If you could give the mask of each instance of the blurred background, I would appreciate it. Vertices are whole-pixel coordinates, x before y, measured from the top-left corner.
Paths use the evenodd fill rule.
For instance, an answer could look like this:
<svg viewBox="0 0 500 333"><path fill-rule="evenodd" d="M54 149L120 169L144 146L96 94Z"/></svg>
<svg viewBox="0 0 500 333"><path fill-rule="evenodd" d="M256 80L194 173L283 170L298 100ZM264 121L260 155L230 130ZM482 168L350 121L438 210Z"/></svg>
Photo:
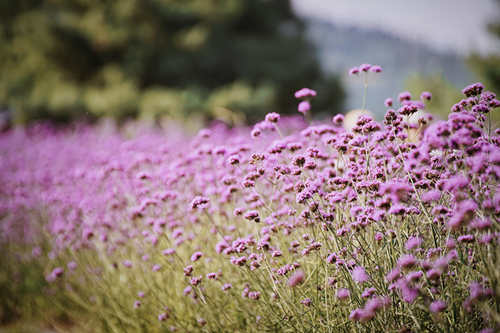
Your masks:
<svg viewBox="0 0 500 333"><path fill-rule="evenodd" d="M313 115L320 117L361 107L362 83L346 74L349 68L360 63L374 63L383 66L384 72L370 80L367 107L379 118L385 111L383 100L407 89L417 96L424 90L432 91L434 97L429 109L443 118L460 96L459 89L476 80L482 80L488 89L500 93L500 1L429 0L413 1L387 0L383 2L359 0L48 0L0 1L0 122L4 128L12 124L27 124L37 120L65 123L76 120L94 121L109 117L120 122L135 118L158 123L166 119L196 123L220 120L232 125L256 122L269 112L296 113L295 90L305 87L316 89L319 95L313 102Z"/></svg>

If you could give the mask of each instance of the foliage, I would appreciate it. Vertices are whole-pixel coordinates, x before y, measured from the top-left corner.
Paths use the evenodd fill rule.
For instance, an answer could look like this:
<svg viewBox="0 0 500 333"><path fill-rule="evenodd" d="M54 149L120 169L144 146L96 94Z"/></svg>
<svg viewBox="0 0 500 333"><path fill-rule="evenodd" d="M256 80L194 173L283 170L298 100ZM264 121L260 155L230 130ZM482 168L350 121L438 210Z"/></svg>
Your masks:
<svg viewBox="0 0 500 333"><path fill-rule="evenodd" d="M41 118L64 120L85 117L111 116L120 119L137 115L153 119L163 115L180 118L196 113L211 118L256 120L272 109L293 110L288 96L307 82L323 93L324 99L318 102L317 109L337 112L342 104L343 91L336 77L326 78L321 75L314 48L303 37L301 21L292 13L288 0L271 1L231 0L214 1L210 0L123 0L117 1L85 0L63 1L20 0L3 2L0 6L0 44L0 105L13 109L15 120L22 123Z"/></svg>
<svg viewBox="0 0 500 333"><path fill-rule="evenodd" d="M468 57L467 62L471 69L475 71L488 88L494 91L500 91L500 53L496 52L488 55L481 55L477 53L473 53ZM492 35L500 39L500 20L498 17L497 20L488 24L488 28ZM498 125L500 125L500 116L494 115L494 122ZM498 7L500 10L500 1L497 1ZM496 14L500 15L500 11Z"/></svg>

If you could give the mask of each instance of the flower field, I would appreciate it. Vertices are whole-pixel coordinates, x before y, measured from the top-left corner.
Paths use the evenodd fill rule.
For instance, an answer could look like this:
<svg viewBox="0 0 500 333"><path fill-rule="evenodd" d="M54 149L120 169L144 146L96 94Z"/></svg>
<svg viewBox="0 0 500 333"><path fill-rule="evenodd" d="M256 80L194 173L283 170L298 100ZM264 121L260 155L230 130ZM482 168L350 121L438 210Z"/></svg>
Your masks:
<svg viewBox="0 0 500 333"><path fill-rule="evenodd" d="M422 111L432 94L424 92L419 100L406 92L386 101L387 113L381 123L364 114L350 131L344 130L342 114L324 123L309 122L305 116L285 118L274 112L251 128L230 128L218 124L190 137L176 129L164 130L136 126L118 129L111 126L77 126L62 130L44 124L10 131L0 135L0 280L2 321L43 319L83 332L355 332L494 332L500 330L500 131L492 128L488 115L500 106L500 102L478 82L463 89L464 99L452 106L447 120L434 120ZM314 107L315 91L304 88L296 93L299 111L306 116ZM376 75L382 68L361 66L350 71L354 75Z"/></svg>

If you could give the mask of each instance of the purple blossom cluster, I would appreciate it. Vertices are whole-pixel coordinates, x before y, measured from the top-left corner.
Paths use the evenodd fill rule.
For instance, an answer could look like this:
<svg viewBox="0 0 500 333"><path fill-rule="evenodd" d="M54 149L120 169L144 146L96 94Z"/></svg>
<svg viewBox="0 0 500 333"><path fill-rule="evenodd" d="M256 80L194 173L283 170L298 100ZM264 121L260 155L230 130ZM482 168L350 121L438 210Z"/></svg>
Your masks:
<svg viewBox="0 0 500 333"><path fill-rule="evenodd" d="M449 322L465 330L499 329L499 303L500 131L489 131L486 117L500 105L494 94L477 83L462 90L466 98L454 105L447 120L433 122L428 115L418 115L432 95L423 91L420 101L413 101L410 92L401 93L397 101L386 100L388 109L382 124L363 114L351 131L344 129L342 115L335 116L330 123L305 123L301 118L283 118L272 112L251 129L216 125L191 138L169 132L168 142L161 131L133 128L126 130L82 126L66 131L44 125L7 132L0 136L0 244L22 244L27 250L25 256L43 264L48 287L57 285L63 303L78 299L99 311L98 304L114 304L105 312L121 309L110 321L120 320L125 327L144 322L152 326L191 331L207 327L212 331L245 329L254 321L256 330L272 330L285 321L300 331L313 331L341 323L369 331L390 330L445 330ZM306 113L316 92L306 88L296 91L300 112ZM380 66L364 64L350 70L353 75L363 72L381 72Z"/></svg>

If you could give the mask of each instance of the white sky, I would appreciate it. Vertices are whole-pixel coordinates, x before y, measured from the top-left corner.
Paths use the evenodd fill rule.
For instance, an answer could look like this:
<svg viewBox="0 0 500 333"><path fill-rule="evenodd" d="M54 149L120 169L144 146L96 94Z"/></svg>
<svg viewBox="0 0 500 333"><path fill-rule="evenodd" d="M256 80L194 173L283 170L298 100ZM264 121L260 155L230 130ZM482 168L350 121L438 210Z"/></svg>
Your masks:
<svg viewBox="0 0 500 333"><path fill-rule="evenodd" d="M500 52L500 42L490 35L486 29L486 24L491 21L500 18L500 7L495 0L336 0L292 0L292 4L299 15L320 18L334 23L358 27L374 28L394 34L402 38L422 41L439 50L452 50L465 55L471 51L477 51L481 53Z"/></svg>

